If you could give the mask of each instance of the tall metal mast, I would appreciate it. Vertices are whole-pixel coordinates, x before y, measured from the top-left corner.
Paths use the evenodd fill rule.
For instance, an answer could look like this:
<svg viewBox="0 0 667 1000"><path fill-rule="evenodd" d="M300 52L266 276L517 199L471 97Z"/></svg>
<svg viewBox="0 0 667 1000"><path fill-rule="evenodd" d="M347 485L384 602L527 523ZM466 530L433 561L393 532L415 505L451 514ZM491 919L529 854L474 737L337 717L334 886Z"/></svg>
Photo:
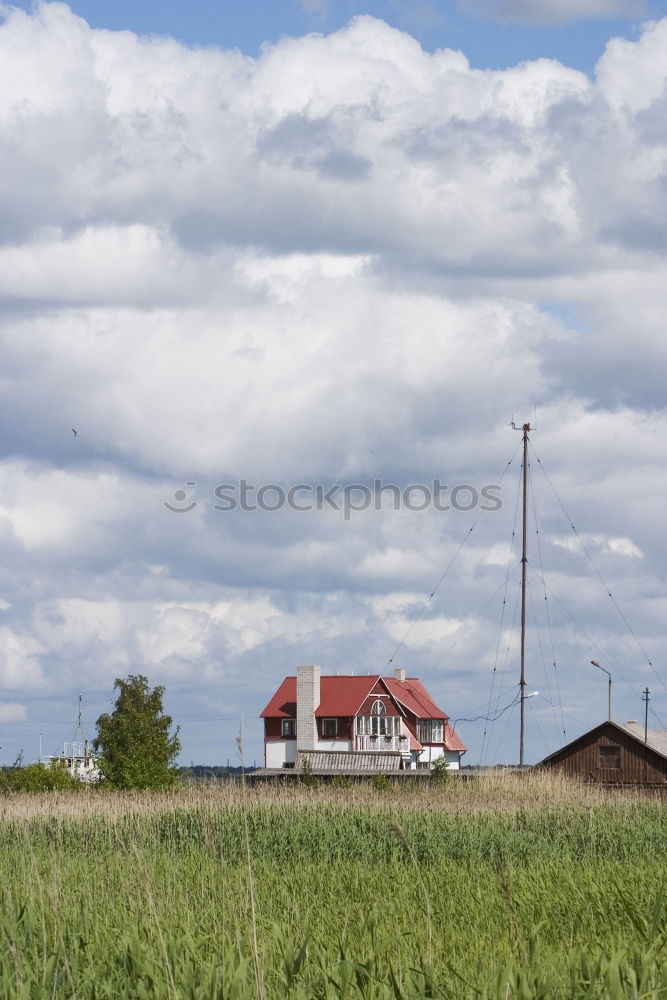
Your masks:
<svg viewBox="0 0 667 1000"><path fill-rule="evenodd" d="M648 742L648 713L651 690L647 687L643 691L642 699L645 704L644 735L644 742L646 746ZM648 757L646 751L644 754L643 768L644 772L644 782L646 785L648 778Z"/></svg>
<svg viewBox="0 0 667 1000"><path fill-rule="evenodd" d="M523 463L522 467L523 483L522 551L521 598L521 636L520 659L520 698L520 732L519 765L524 766L525 716L525 640L526 618L526 586L527 564L527 534L528 458L528 437L531 427L529 423L525 423L522 427L518 427L512 422L513 429L523 431Z"/></svg>
<svg viewBox="0 0 667 1000"><path fill-rule="evenodd" d="M88 742L85 729L82 723L82 711L83 705L82 698L82 694L79 694L78 699L78 717L74 735L74 743L78 743L82 746L84 759L88 757ZM74 755L75 750L73 746L72 751Z"/></svg>

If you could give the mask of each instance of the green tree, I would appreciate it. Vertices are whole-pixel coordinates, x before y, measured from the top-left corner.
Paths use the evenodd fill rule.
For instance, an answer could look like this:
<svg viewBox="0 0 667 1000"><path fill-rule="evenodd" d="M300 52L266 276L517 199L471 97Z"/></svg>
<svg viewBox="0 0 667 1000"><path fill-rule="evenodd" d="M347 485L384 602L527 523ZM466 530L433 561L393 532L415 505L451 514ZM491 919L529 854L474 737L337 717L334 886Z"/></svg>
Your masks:
<svg viewBox="0 0 667 1000"><path fill-rule="evenodd" d="M129 675L126 680L116 679L114 686L119 692L113 713L101 715L97 721L97 734L94 744L103 781L116 788L158 788L178 782L178 770L174 765L181 748L178 726L174 734L170 736L171 717L163 714L163 701L164 687L158 686L151 689L144 675Z"/></svg>

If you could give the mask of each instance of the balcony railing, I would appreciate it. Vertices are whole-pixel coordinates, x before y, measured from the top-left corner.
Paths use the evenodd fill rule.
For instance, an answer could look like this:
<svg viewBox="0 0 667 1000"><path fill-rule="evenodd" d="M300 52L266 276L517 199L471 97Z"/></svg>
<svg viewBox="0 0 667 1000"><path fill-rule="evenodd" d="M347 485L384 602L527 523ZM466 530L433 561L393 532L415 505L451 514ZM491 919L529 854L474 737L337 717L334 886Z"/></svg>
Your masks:
<svg viewBox="0 0 667 1000"><path fill-rule="evenodd" d="M393 751L403 751L407 752L409 749L409 741L398 736L386 737L382 735L374 736L365 736L357 735L355 738L355 751L366 751L384 752Z"/></svg>

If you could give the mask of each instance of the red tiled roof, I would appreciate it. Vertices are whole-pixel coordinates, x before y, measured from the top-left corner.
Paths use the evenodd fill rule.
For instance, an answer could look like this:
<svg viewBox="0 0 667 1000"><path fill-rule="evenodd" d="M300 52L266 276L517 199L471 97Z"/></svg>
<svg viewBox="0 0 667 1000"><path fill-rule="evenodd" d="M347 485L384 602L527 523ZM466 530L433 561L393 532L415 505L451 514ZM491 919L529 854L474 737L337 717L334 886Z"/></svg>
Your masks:
<svg viewBox="0 0 667 1000"><path fill-rule="evenodd" d="M445 745L448 750L464 752L466 748L449 724L449 718L432 700L418 678L408 678L404 681L378 675L322 675L320 679L320 703L315 712L317 717L354 717L380 678L392 697L417 718L442 719L445 724ZM296 718L296 676L290 676L285 678L261 714L262 718Z"/></svg>
<svg viewBox="0 0 667 1000"><path fill-rule="evenodd" d="M418 718L426 718L446 720L449 718L432 700L418 678L406 678L405 682L388 677L383 679L391 695Z"/></svg>
<svg viewBox="0 0 667 1000"><path fill-rule="evenodd" d="M445 725L445 748L452 751L466 752L467 749L448 722Z"/></svg>
<svg viewBox="0 0 667 1000"><path fill-rule="evenodd" d="M401 721L401 734L409 737L409 749L412 751L422 751L423 747L422 745L403 720Z"/></svg>
<svg viewBox="0 0 667 1000"><path fill-rule="evenodd" d="M378 680L378 676L354 675L350 676L324 675L320 679L320 703L315 713L317 717L354 717ZM262 717L296 718L296 677L290 676L285 678L261 714Z"/></svg>

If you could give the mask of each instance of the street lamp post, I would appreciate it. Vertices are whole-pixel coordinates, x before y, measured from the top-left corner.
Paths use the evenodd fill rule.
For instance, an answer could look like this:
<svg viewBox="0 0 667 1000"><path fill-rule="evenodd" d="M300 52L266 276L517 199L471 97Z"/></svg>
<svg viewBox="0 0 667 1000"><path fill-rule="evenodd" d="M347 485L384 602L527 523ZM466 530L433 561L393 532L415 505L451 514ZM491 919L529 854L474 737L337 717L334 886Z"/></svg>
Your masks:
<svg viewBox="0 0 667 1000"><path fill-rule="evenodd" d="M601 667L601 666L597 661L591 660L591 664L607 674L608 678L608 721L611 722L612 691L612 680L610 672L605 668Z"/></svg>

